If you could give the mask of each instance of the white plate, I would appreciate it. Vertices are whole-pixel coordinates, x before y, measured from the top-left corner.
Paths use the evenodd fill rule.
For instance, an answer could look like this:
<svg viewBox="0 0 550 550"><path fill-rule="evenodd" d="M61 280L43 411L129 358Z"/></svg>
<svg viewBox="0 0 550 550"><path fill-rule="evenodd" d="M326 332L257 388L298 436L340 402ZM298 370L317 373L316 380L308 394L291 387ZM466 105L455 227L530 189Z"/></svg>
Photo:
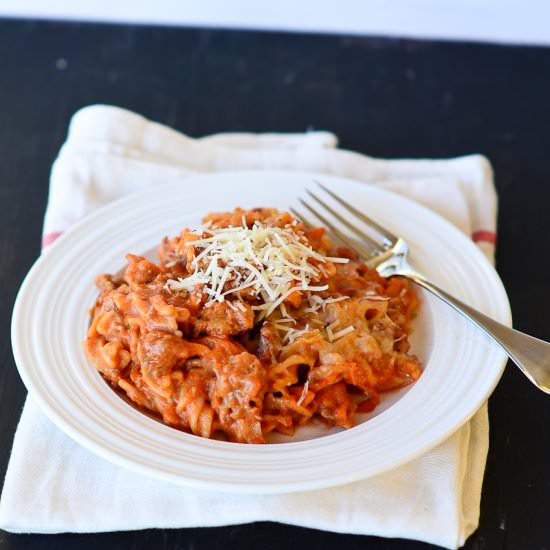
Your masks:
<svg viewBox="0 0 550 550"><path fill-rule="evenodd" d="M172 429L138 412L116 395L87 361L81 347L89 321L87 311L98 293L93 283L96 274L120 270L126 252L142 253L155 247L164 235L175 235L184 227L195 227L206 212L241 207L272 206L286 210L314 179L321 180L397 234L402 235L410 245L412 263L440 286L499 321L510 325L509 303L499 277L478 248L456 228L432 212L404 198L369 185L333 177L284 172L237 172L193 177L124 198L92 214L63 235L33 266L20 290L13 313L12 338L15 359L25 385L47 415L72 438L99 455L119 465L159 479L203 488L254 493L273 493L322 488L366 478L405 463L443 440L474 414L496 385L505 364L505 355L451 309L431 297L423 296L422 313L415 325L414 348L426 366L420 379L406 389L390 394L372 417L352 429L323 435L318 430L301 432L291 442L263 445L246 445L204 439Z"/></svg>

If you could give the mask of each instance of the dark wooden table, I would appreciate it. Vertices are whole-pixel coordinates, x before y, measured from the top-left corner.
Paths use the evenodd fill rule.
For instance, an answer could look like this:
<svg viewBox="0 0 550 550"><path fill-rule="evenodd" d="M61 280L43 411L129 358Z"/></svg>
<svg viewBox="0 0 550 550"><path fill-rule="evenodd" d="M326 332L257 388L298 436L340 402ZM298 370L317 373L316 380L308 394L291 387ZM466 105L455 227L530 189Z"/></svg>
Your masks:
<svg viewBox="0 0 550 550"><path fill-rule="evenodd" d="M303 131L310 128L331 130L339 136L343 147L382 157L446 157L477 152L487 155L493 163L500 200L498 270L510 295L516 328L550 340L548 314L550 275L550 49L334 36L323 36L37 22L0 21L0 469L4 472L25 392L14 365L9 341L10 313L18 286L39 252L42 220L47 197L49 169L65 136L70 116L81 106L104 102L128 108L194 136L223 131ZM465 546L470 549L541 549L550 547L550 399L537 391L510 364L490 401L491 433L490 451L483 493L480 527ZM334 548L417 549L430 547L418 542L339 535L269 523L209 529L158 530L92 535L14 535L0 532L0 548L72 549L113 548L154 549Z"/></svg>

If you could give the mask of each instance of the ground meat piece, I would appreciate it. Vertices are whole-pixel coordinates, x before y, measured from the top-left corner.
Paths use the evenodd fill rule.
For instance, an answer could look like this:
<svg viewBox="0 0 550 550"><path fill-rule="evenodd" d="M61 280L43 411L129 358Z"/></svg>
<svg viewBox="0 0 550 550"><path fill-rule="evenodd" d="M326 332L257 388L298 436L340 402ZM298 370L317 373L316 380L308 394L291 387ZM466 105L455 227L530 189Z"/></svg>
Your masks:
<svg viewBox="0 0 550 550"><path fill-rule="evenodd" d="M318 413L332 424L347 428L354 426L352 416L356 406L351 400L344 383L337 383L320 390L317 394L316 399L318 406Z"/></svg>
<svg viewBox="0 0 550 550"><path fill-rule="evenodd" d="M260 338L257 351L257 354L261 361L267 364L276 363L278 353L281 347L281 341L279 332L271 323L264 323L260 331Z"/></svg>
<svg viewBox="0 0 550 550"><path fill-rule="evenodd" d="M235 306L231 307L227 302L216 302L211 306L203 309L194 325L193 332L195 337L204 334L221 337L222 336L235 335L240 334L252 328L254 324L254 314L250 306L246 303L240 302L240 307Z"/></svg>
<svg viewBox="0 0 550 550"><path fill-rule="evenodd" d="M141 366L144 380L153 388L163 394L168 391L172 383L171 373L175 366L184 363L189 357L203 353L205 348L199 344L187 342L175 334L159 330L153 330L142 336L138 344L138 360Z"/></svg>
<svg viewBox="0 0 550 550"><path fill-rule="evenodd" d="M214 369L216 376L216 382L210 397L211 404L223 425L229 428L231 438L236 441L250 443L264 443L261 427L261 415L266 386L266 377L264 368L255 356L246 352L242 353L228 357L227 360L218 362Z"/></svg>

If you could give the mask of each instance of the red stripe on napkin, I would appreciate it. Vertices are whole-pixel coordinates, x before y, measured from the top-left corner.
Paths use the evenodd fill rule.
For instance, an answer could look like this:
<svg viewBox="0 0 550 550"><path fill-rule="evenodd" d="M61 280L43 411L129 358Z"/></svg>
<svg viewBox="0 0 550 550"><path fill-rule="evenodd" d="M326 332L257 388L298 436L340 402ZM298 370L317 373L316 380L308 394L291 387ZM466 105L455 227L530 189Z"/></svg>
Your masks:
<svg viewBox="0 0 550 550"><path fill-rule="evenodd" d="M472 238L474 242L487 242L491 244L496 245L497 236L495 232L486 230L479 230L472 233Z"/></svg>
<svg viewBox="0 0 550 550"><path fill-rule="evenodd" d="M43 240L42 241L42 247L43 249L52 244L61 234L61 232L53 232L44 236Z"/></svg>

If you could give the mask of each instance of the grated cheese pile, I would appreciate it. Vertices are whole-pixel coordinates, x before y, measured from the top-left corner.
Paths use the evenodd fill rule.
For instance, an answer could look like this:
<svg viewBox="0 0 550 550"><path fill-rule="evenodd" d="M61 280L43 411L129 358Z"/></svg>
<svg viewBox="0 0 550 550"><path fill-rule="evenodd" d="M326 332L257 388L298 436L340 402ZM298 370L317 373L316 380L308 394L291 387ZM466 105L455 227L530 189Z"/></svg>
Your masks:
<svg viewBox="0 0 550 550"><path fill-rule="evenodd" d="M278 307L283 318L292 319L287 313L284 300L296 291L319 292L328 289L328 285L317 285L324 273L323 264L327 262L346 263L350 260L344 258L326 257L313 250L305 238L296 233L290 226L283 228L270 226L257 222L250 228L243 226L218 229L206 228L197 233L197 239L188 243L195 248L197 254L191 264L194 273L186 277L168 281L165 287L177 291L181 290L194 291L198 285L208 296L205 308L216 302L224 302L227 296L248 288L261 303L252 307L257 313L257 321L261 320L271 315ZM240 301L232 301L231 307L239 307Z"/></svg>

